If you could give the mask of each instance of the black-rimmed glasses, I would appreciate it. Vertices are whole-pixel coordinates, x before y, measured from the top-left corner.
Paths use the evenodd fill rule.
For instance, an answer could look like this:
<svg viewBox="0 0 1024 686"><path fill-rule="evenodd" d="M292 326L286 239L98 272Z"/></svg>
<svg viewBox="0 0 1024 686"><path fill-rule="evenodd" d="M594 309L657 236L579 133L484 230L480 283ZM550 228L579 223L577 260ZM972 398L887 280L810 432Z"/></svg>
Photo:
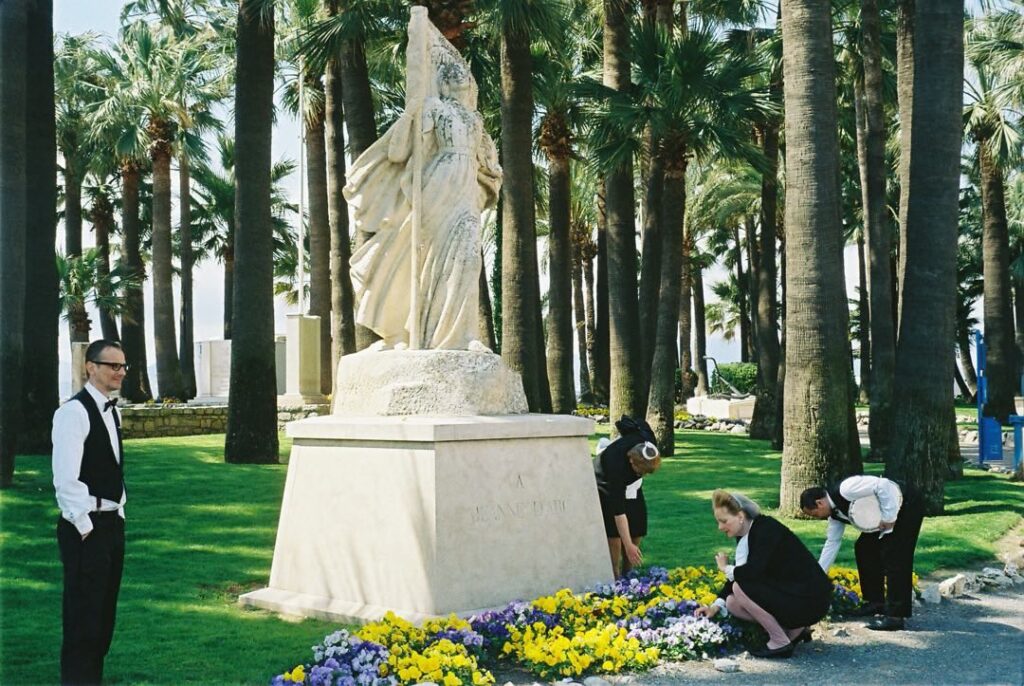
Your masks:
<svg viewBox="0 0 1024 686"><path fill-rule="evenodd" d="M125 363L110 362L98 360L90 360L90 362L98 365L102 365L110 367L112 371L117 372L124 371L127 373L129 369L129 365Z"/></svg>

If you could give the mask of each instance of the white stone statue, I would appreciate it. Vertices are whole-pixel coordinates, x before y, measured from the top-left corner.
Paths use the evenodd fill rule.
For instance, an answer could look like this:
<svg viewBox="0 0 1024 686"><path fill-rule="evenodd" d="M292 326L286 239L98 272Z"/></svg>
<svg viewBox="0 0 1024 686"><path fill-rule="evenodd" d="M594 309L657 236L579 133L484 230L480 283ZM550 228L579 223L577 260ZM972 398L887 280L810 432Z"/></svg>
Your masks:
<svg viewBox="0 0 1024 686"><path fill-rule="evenodd" d="M495 206L502 177L496 151L476 109L477 87L468 64L427 18L424 8L414 8L408 32L406 110L390 129L352 164L344 194L354 210L356 228L373 235L351 258L351 274L357 300L356 321L381 335L384 348L441 349L455 350L478 349L478 282L481 265L480 230L482 210Z"/></svg>

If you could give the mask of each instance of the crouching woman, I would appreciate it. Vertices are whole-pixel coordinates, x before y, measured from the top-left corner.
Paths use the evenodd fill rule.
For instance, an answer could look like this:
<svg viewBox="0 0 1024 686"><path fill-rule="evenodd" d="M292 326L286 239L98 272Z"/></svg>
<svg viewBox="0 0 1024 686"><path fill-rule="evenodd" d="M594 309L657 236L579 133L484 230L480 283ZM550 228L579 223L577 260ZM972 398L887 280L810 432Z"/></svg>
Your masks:
<svg viewBox="0 0 1024 686"><path fill-rule="evenodd" d="M698 616L712 617L721 612L732 614L742 619L758 623L768 633L769 639L765 647L749 651L753 656L768 658L787 658L791 656L797 643L811 640L810 627L824 617L829 608L832 594L832 584L811 553L795 534L784 525L770 516L762 515L754 502L740 494L717 490L713 493L713 509L719 530L737 541L734 564L729 564L726 553L716 554L716 564L728 579L714 604L696 609Z"/></svg>

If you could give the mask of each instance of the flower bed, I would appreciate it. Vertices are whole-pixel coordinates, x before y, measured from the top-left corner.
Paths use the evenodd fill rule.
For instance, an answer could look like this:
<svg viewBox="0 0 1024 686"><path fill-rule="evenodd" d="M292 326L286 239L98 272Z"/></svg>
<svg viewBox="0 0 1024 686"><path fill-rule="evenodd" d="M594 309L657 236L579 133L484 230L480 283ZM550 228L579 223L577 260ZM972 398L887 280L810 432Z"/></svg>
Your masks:
<svg viewBox="0 0 1024 686"><path fill-rule="evenodd" d="M382 620L364 626L353 634L341 629L326 637L320 645L313 647L313 662L299 665L271 680L272 686L307 684L314 686L396 686L430 681L445 686L484 686L495 682L489 668L501 663L526 669L540 678L551 680L590 674L644 671L664 660L704 659L728 653L763 636L759 627L730 617L698 618L692 614L698 606L712 603L725 580L719 571L705 567L686 567L670 571L656 567L578 595L566 589L530 602L512 602L505 608L463 620L456 617L426 621L420 628L390 613ZM861 601L857 571L834 567L830 573L835 585L833 612L851 609Z"/></svg>

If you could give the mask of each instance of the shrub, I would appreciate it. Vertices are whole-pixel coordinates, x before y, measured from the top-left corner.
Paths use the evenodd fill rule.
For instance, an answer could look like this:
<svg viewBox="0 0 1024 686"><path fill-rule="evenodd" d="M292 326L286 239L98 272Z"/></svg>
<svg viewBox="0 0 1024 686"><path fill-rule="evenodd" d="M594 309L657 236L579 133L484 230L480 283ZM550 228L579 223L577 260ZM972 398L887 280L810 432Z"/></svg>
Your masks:
<svg viewBox="0 0 1024 686"><path fill-rule="evenodd" d="M712 374L711 386L720 392L728 392L728 387L721 381L724 379L742 393L754 394L756 388L757 380L757 365L753 363L726 363L717 365L717 369Z"/></svg>

